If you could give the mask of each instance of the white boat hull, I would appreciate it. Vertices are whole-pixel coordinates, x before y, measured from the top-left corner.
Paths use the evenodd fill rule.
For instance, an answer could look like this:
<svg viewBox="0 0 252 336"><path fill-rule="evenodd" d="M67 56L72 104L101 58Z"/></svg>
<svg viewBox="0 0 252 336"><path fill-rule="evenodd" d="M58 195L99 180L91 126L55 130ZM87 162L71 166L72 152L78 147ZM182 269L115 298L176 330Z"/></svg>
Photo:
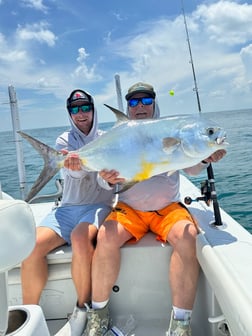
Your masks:
<svg viewBox="0 0 252 336"><path fill-rule="evenodd" d="M208 225L213 219L213 209L202 202L194 202L189 207L191 211L198 221L202 230L197 239L197 255L202 269L199 280L197 294L192 317L192 328L193 336L221 336L225 335L242 336L252 336L252 320L249 315L252 307L252 274L249 269L252 264L252 238L250 234L221 209L223 226L218 228ZM168 277L169 262L172 250L168 244L163 244L156 240L152 233L148 233L138 244L127 244L122 249L122 260L120 273L111 294L110 307L111 314L114 321L120 314L126 317L131 314L136 318L137 326L133 335L142 336L165 335L168 328L171 308L171 300ZM49 277L48 282L43 292L40 304L47 320L51 335L55 334L65 322L68 314L72 313L76 300L76 295L71 276L71 247L65 246L57 249L48 255L49 271ZM21 304L20 270L18 265L9 272L9 305ZM182 200L186 195L195 198L199 195L199 191L186 177L181 176L181 187ZM30 204L37 222L49 211L51 204Z"/></svg>

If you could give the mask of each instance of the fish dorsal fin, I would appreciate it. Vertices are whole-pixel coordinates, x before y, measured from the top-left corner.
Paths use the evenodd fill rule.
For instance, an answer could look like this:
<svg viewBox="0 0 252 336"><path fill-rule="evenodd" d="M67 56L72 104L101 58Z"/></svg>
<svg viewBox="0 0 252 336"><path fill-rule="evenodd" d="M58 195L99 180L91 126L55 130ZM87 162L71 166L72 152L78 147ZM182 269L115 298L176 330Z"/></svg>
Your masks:
<svg viewBox="0 0 252 336"><path fill-rule="evenodd" d="M166 137L165 139L164 137L162 141L163 145L163 150L167 153L172 153L181 143L182 142L178 139L173 137Z"/></svg>
<svg viewBox="0 0 252 336"><path fill-rule="evenodd" d="M127 122L130 120L127 115L122 112L119 110L109 105L105 104L103 104L107 107L115 114L117 120L116 125L118 125L122 123Z"/></svg>

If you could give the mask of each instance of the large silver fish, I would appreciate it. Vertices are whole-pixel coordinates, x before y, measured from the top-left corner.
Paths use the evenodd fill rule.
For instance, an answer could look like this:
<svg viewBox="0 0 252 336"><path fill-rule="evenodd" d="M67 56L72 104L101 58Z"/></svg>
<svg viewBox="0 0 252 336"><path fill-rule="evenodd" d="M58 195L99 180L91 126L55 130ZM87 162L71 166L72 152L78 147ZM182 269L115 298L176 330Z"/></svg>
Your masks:
<svg viewBox="0 0 252 336"><path fill-rule="evenodd" d="M88 170L97 171L104 169L114 169L120 172L120 176L125 178L127 182L141 181L157 174L168 171L171 172L193 166L208 157L218 149L225 149L227 145L226 140L226 132L215 123L200 116L188 115L163 117L158 119L131 120L123 113L116 109L106 105L114 112L117 118L117 122L114 127L110 130L75 152L79 154L83 164L87 167ZM25 201L31 200L58 171L63 165L65 157L64 155L28 135L22 132L18 133L29 142L43 157L45 162L44 167L37 180L32 187Z"/></svg>

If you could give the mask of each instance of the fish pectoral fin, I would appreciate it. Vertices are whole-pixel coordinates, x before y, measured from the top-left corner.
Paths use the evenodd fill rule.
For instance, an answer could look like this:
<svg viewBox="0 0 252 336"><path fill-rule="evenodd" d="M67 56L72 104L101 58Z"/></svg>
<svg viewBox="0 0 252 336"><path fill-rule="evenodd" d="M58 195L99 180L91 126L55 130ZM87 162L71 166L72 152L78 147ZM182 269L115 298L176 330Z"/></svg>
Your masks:
<svg viewBox="0 0 252 336"><path fill-rule="evenodd" d="M134 180L130 181L129 181L122 184L122 188L118 191L114 193L116 194L119 194L126 191L132 187L137 183L140 181Z"/></svg>
<svg viewBox="0 0 252 336"><path fill-rule="evenodd" d="M173 137L165 137L167 138L163 138L162 142L163 146L163 150L167 153L172 153L181 143L182 142L178 139Z"/></svg>

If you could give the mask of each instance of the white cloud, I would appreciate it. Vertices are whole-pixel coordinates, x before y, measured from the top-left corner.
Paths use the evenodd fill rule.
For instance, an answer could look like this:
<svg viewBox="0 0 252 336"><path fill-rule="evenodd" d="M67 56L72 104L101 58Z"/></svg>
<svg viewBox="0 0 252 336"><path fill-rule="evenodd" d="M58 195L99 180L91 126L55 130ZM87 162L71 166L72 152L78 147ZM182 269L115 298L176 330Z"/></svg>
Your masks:
<svg viewBox="0 0 252 336"><path fill-rule="evenodd" d="M5 63L3 64L6 66L2 67L2 71L5 71L7 66L10 64L14 64L15 67L16 62L25 62L26 64L28 56L26 51L22 49L16 48L12 46L13 47L10 47L10 43L7 42L4 35L0 33L0 50L2 50L2 52L0 54L0 61Z"/></svg>
<svg viewBox="0 0 252 336"><path fill-rule="evenodd" d="M27 7L36 9L37 10L42 11L46 13L47 11L47 7L43 4L43 0L22 0L23 5Z"/></svg>
<svg viewBox="0 0 252 336"><path fill-rule="evenodd" d="M113 16L117 19L115 20L122 21L123 21L127 20L127 16L126 18L125 16L118 12L113 12Z"/></svg>
<svg viewBox="0 0 252 336"><path fill-rule="evenodd" d="M19 24L17 31L17 37L24 41L35 40L39 42L40 43L45 43L50 46L54 46L57 39L57 38L53 32L48 29L47 30L48 24L48 23L44 21L40 21L42 22L32 24L28 24L23 27Z"/></svg>
<svg viewBox="0 0 252 336"><path fill-rule="evenodd" d="M27 54L25 50L20 50L13 48L9 48L6 40L4 35L1 32L0 34L0 61L2 61L6 63L10 63L14 62L25 61L27 57Z"/></svg>
<svg viewBox="0 0 252 336"><path fill-rule="evenodd" d="M246 3L242 4L223 0L209 6L203 5L199 6L199 7L195 14L195 18L203 22L204 24L204 28L206 31L209 38L215 40L219 43L223 43L227 45L231 45L245 43L249 39L251 39L252 29L252 6Z"/></svg>
<svg viewBox="0 0 252 336"><path fill-rule="evenodd" d="M9 63L15 62L24 61L27 59L27 55L26 51L18 50L12 50L14 51L9 51L4 54L0 54L0 59Z"/></svg>
<svg viewBox="0 0 252 336"><path fill-rule="evenodd" d="M60 76L55 76L55 74L54 73L54 77L47 75L47 77L41 77L37 80L37 84L36 87L40 89L47 89L47 91L50 91L50 89L60 88L61 87L61 83Z"/></svg>
<svg viewBox="0 0 252 336"><path fill-rule="evenodd" d="M77 58L77 62L80 63L84 62L88 57L90 55L86 52L85 48L79 48L78 50L79 56Z"/></svg>
<svg viewBox="0 0 252 336"><path fill-rule="evenodd" d="M243 48L242 48L240 53L242 61L244 65L246 77L250 82L251 84L252 80L252 44L249 44L249 45Z"/></svg>
<svg viewBox="0 0 252 336"><path fill-rule="evenodd" d="M76 59L79 64L79 66L74 70L73 77L75 78L84 79L88 80L93 81L101 79L101 76L96 73L96 65L94 64L90 67L87 66L86 61L86 60L89 56L90 55L86 52L85 48L79 48L78 51L79 56Z"/></svg>
<svg viewBox="0 0 252 336"><path fill-rule="evenodd" d="M110 30L104 37L103 39L106 44L109 45L111 41L112 33Z"/></svg>

